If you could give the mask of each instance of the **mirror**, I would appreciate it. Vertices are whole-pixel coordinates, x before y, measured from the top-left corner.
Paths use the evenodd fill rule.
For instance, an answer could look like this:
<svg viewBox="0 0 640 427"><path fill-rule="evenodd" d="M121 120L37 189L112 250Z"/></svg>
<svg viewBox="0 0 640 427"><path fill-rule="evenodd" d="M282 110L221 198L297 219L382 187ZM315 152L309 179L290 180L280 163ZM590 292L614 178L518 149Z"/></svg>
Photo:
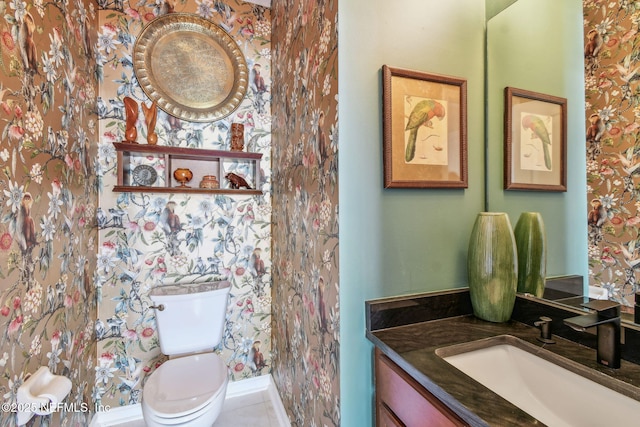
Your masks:
<svg viewBox="0 0 640 427"><path fill-rule="evenodd" d="M486 51L486 137L485 172L486 210L507 212L514 227L522 212L533 211L541 213L545 224L548 248L547 277L574 275L583 276L583 295L587 295L588 285L586 166L584 101L583 31L582 4L581 0L487 0ZM555 96L567 99L567 192L511 190L504 190L504 87L512 87Z"/></svg>

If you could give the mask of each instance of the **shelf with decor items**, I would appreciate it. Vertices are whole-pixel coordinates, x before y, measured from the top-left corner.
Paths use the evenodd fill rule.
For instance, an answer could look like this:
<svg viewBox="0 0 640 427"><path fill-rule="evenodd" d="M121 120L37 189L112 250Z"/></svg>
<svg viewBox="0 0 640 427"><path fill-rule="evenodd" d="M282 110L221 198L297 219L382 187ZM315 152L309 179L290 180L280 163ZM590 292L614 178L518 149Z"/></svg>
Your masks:
<svg viewBox="0 0 640 427"><path fill-rule="evenodd" d="M117 154L117 184L113 188L114 192L194 193L210 194L214 193L256 195L262 194L260 161L263 154L238 151L214 150L120 142L113 143Z"/></svg>

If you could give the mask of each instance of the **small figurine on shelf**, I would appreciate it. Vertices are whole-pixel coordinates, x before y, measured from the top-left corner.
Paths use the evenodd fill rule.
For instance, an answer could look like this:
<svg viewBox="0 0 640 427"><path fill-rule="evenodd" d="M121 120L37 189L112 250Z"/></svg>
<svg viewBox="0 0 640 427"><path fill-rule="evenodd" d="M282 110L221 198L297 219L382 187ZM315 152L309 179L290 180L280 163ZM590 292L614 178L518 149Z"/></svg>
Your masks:
<svg viewBox="0 0 640 427"><path fill-rule="evenodd" d="M244 125L239 123L231 123L231 151L243 151L244 147Z"/></svg>
<svg viewBox="0 0 640 427"><path fill-rule="evenodd" d="M189 187L185 184L188 183L193 178L193 174L191 170L187 168L178 168L174 171L173 175L176 181L180 184L179 187L183 188L187 188Z"/></svg>
<svg viewBox="0 0 640 427"><path fill-rule="evenodd" d="M245 179L241 176L234 173L228 173L224 176L230 183L232 189L239 189L243 187L250 190L251 188Z"/></svg>
<svg viewBox="0 0 640 427"><path fill-rule="evenodd" d="M214 175L204 175L199 185L201 187L199 188L210 189L215 189L219 188L219 183L216 176Z"/></svg>
<svg viewBox="0 0 640 427"><path fill-rule="evenodd" d="M155 131L155 127L157 118L157 105L156 101L153 101L150 107L147 107L146 104L142 103L142 107L143 113L145 117L145 121L147 126L147 140L148 144L153 145L157 144L158 137Z"/></svg>
<svg viewBox="0 0 640 427"><path fill-rule="evenodd" d="M137 133L136 124L138 117L139 112L137 102L133 99L129 97L124 97L123 101L125 108L126 121L125 136L125 142L137 144Z"/></svg>

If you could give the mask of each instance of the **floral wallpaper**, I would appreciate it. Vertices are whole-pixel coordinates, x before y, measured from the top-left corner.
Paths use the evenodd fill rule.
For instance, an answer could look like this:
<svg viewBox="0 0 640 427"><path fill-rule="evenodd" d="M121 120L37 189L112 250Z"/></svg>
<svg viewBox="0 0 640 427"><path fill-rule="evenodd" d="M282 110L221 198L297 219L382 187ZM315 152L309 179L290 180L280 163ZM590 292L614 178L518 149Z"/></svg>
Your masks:
<svg viewBox="0 0 640 427"><path fill-rule="evenodd" d="M97 16L94 3L82 0L64 2L20 1L1 1L0 52L0 266L0 400L11 405L16 403L16 392L27 376L46 365L53 373L71 378L72 388L66 402L79 410L50 416L36 416L32 425L87 425L92 411L91 400L96 349L93 331L96 309L93 273L96 265L97 231L95 220L98 196L94 168L97 134L95 107L97 88L94 45ZM0 414L0 426L15 426L15 413L3 408Z"/></svg>
<svg viewBox="0 0 640 427"><path fill-rule="evenodd" d="M640 3L633 1L622 0L616 1L584 0L583 4L585 27L585 56L588 199L590 284L607 289L610 298L627 306L632 306L634 293L638 290L637 271L640 266L640 190L639 186L640 146L640 89L638 85L638 70L640 65L638 24L640 20Z"/></svg>
<svg viewBox="0 0 640 427"><path fill-rule="evenodd" d="M272 367L271 344L271 104L271 18L269 9L241 1L188 0L180 2L99 2L98 57L100 88L98 111L100 122L99 161L96 167L100 188L100 204L97 215L100 236L97 260L97 289L99 311L95 329L98 346L94 382L91 386L95 403L113 406L139 403L145 378L165 359L160 351L154 315L148 294L153 287L168 283L181 283L228 279L232 284L223 341L217 349L230 368L233 380L268 374ZM159 110L155 129L159 145L229 150L231 123L244 124L245 150L262 153L262 195L249 195L157 193L116 193L111 190L116 182L116 153L112 142L124 141L125 121L123 97L135 99L140 112L136 126L139 143L146 143L147 130L141 107L152 105L138 84L132 68L132 50L137 36L145 25L171 8L175 12L195 13L219 25L233 38L245 55L250 74L247 97L231 115L221 120L207 123L194 123L176 119ZM140 161L160 167L154 159L141 157Z"/></svg>
<svg viewBox="0 0 640 427"><path fill-rule="evenodd" d="M340 426L339 335L338 193L338 139L337 94L338 90L337 31L338 2L331 0L277 0L272 3L274 56L273 131L273 181L280 184L273 187L273 285L273 376L292 424L296 426Z"/></svg>

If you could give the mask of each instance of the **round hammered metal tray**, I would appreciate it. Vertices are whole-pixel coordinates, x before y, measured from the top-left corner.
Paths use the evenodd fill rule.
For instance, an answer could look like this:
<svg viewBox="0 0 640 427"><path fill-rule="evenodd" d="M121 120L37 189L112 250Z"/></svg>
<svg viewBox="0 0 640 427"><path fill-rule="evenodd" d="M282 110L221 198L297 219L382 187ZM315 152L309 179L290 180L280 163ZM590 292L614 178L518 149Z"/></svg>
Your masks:
<svg viewBox="0 0 640 427"><path fill-rule="evenodd" d="M150 99L157 102L158 107L173 116L192 122L206 122L222 119L234 111L241 103L246 93L248 84L248 69L243 53L235 42L223 29L209 21L194 14L182 13L169 13L153 20L142 30L134 46L133 53L133 68L139 84Z"/></svg>

